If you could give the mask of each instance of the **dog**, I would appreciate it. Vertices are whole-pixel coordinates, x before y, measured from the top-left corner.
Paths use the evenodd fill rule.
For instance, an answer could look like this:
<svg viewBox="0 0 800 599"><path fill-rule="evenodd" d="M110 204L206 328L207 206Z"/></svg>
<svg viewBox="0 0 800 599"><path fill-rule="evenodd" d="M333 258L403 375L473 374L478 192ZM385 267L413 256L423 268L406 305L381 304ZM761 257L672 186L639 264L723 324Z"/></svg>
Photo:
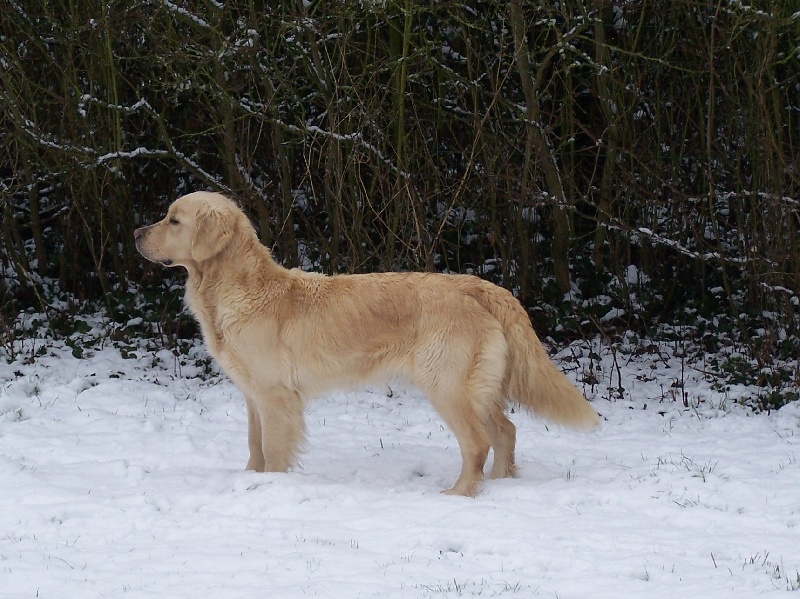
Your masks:
<svg viewBox="0 0 800 599"><path fill-rule="evenodd" d="M198 321L206 347L244 396L248 420L249 471L284 472L295 464L304 438L304 407L308 399L335 389L403 377L420 389L453 432L462 456L461 472L454 485L443 493L472 496L479 490L490 447L494 455L490 478L514 476L516 428L506 415L508 403L518 405L547 420L576 429L594 429L600 420L586 399L549 358L532 327L526 311L509 291L472 275L397 272L327 276L282 268L259 240L250 220L232 200L217 193L195 192L175 200L162 221L135 230L135 245L145 259L170 267L184 267L188 273L184 300Z"/></svg>

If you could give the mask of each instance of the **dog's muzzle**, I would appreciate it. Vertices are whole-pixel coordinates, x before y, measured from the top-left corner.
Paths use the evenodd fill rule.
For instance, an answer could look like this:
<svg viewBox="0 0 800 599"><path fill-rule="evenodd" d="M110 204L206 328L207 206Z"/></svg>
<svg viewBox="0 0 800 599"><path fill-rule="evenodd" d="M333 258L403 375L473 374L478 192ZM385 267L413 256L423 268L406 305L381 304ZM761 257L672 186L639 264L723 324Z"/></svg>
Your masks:
<svg viewBox="0 0 800 599"><path fill-rule="evenodd" d="M149 257L146 253L142 251L141 243L144 239L145 234L149 227L143 227L135 229L134 234L135 245L140 254L141 254L147 259L168 267L174 264L171 259L155 260Z"/></svg>

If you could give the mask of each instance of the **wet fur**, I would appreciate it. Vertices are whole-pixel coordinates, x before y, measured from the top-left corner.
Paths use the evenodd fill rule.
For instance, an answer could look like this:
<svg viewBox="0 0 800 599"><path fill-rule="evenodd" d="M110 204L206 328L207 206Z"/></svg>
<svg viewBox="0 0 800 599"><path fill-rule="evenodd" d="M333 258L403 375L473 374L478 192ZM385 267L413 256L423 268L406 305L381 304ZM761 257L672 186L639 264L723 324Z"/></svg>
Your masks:
<svg viewBox="0 0 800 599"><path fill-rule="evenodd" d="M199 322L207 348L244 395L248 417L249 470L283 472L295 464L304 436L304 404L308 399L331 390L402 376L421 389L455 435L462 454L462 470L449 494L474 495L479 487L490 446L494 454L491 478L514 476L515 427L505 414L507 402L518 404L549 420L575 428L595 428L598 417L580 393L551 362L536 335L522 306L508 291L473 276L420 273L385 273L327 276L286 269L274 262L268 249L260 243L250 221L232 201L218 194L197 192L176 200L162 221L135 231L136 246L145 258L169 266L183 266L187 269L186 302Z"/></svg>

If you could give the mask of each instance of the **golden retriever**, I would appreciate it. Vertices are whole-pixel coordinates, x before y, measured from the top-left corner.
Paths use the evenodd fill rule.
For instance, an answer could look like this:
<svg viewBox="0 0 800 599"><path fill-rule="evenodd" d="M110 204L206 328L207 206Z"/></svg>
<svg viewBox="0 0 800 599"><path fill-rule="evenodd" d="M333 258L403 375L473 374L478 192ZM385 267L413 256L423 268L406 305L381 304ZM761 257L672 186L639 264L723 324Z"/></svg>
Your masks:
<svg viewBox="0 0 800 599"><path fill-rule="evenodd" d="M216 193L196 192L175 200L162 221L134 231L136 247L146 259L168 266L182 266L187 270L186 303L200 324L206 347L243 394L247 408L249 457L247 469L282 473L295 464L304 436L304 404L309 398L343 387L403 377L422 390L456 436L462 457L462 468L456 483L444 493L472 496L478 491L490 447L494 454L491 478L514 476L516 428L504 413L509 401L554 422L580 429L594 428L600 420L580 392L549 359L520 303L506 290L474 276L407 272L327 276L282 268L260 242L247 216L229 199Z"/></svg>

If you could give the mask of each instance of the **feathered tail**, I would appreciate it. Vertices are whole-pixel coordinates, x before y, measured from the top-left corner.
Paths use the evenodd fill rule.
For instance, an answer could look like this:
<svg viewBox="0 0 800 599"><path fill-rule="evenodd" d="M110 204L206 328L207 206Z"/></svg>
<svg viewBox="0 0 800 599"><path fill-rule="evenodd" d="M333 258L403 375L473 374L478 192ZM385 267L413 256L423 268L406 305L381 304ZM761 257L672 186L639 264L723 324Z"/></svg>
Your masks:
<svg viewBox="0 0 800 599"><path fill-rule="evenodd" d="M596 428L601 422L595 411L581 393L553 363L530 325L515 324L505 331L509 349L509 362L507 376L507 396L513 402L547 420L571 428L581 430L590 430Z"/></svg>
<svg viewBox="0 0 800 599"><path fill-rule="evenodd" d="M596 428L600 423L599 417L580 391L575 387L550 359L531 325L527 314L517 299L507 290L480 279L469 277L463 280L465 292L472 296L500 322L508 344L509 351L504 392L509 400L545 419L573 429L586 430Z"/></svg>

